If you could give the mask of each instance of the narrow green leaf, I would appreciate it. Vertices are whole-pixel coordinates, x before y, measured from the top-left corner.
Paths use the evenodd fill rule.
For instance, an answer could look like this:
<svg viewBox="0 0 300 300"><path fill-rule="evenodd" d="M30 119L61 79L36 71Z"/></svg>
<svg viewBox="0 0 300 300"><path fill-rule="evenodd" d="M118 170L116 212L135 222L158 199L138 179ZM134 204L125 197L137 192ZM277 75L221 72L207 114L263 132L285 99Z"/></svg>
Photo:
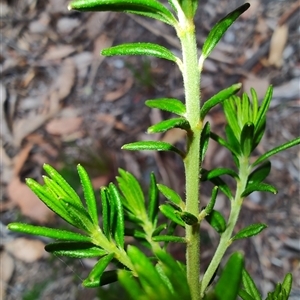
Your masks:
<svg viewBox="0 0 300 300"><path fill-rule="evenodd" d="M130 43L126 44L123 44L116 46L104 49L100 53L105 56L124 55L141 55L152 56L176 62L178 59L171 51L164 47L156 44L150 43Z"/></svg>
<svg viewBox="0 0 300 300"><path fill-rule="evenodd" d="M100 286L103 286L117 281L118 279L118 270L111 270L103 272L101 278L100 282Z"/></svg>
<svg viewBox="0 0 300 300"><path fill-rule="evenodd" d="M266 120L267 120L266 116L265 116L262 121L260 127L256 127L255 129L253 141L253 150L255 149L260 142L262 138L264 135L266 127Z"/></svg>
<svg viewBox="0 0 300 300"><path fill-rule="evenodd" d="M288 142L274 148L270 150L258 158L252 165L253 166L255 166L264 161L270 157L280 152L292 147L300 144L300 137L298 137Z"/></svg>
<svg viewBox="0 0 300 300"><path fill-rule="evenodd" d="M277 190L274 186L264 183L255 183L248 184L246 188L242 194L241 197L245 197L252 193L253 192L258 191L269 192L275 194L277 194Z"/></svg>
<svg viewBox="0 0 300 300"><path fill-rule="evenodd" d="M267 161L253 171L249 176L248 179L248 183L261 182L269 175L271 168L271 162L269 161Z"/></svg>
<svg viewBox="0 0 300 300"><path fill-rule="evenodd" d="M108 196L107 194L109 193L107 188L106 187L102 187L100 191L102 207L102 226L104 235L106 236L109 241L111 239L110 230L110 212Z"/></svg>
<svg viewBox="0 0 300 300"><path fill-rule="evenodd" d="M91 242L91 238L88 236L64 230L45 227L26 224L20 223L11 223L7 225L8 229L13 231L20 232L33 235L49 237L50 238L61 240L71 241L86 242Z"/></svg>
<svg viewBox="0 0 300 300"><path fill-rule="evenodd" d="M92 184L90 179L85 169L80 165L78 165L77 168L84 194L84 197L87 205L87 209L93 223L93 224L97 226L99 221L98 218L97 207L96 200Z"/></svg>
<svg viewBox="0 0 300 300"><path fill-rule="evenodd" d="M210 181L216 185L217 186L218 186L221 191L231 200L235 199L234 198L230 189L226 183L219 177L214 177L216 178L212 178Z"/></svg>
<svg viewBox="0 0 300 300"><path fill-rule="evenodd" d="M186 111L186 107L185 106L180 100L172 98L158 98L160 99L148 100L144 103L149 107L152 108L156 108L161 110L170 112L176 114L180 116L185 116Z"/></svg>
<svg viewBox="0 0 300 300"><path fill-rule="evenodd" d="M241 253L235 252L237 253L232 254L229 259L225 266L217 283L215 287L215 292L218 298L219 299L236 300L240 287L241 280L244 263L244 259Z"/></svg>
<svg viewBox="0 0 300 300"><path fill-rule="evenodd" d="M150 178L149 196L148 213L149 219L155 227L157 222L158 217L158 213L159 207L158 209L159 201L159 194L155 176L154 173L151 173Z"/></svg>
<svg viewBox="0 0 300 300"><path fill-rule="evenodd" d="M51 189L42 186L34 180L30 178L27 178L26 181L27 186L32 190L45 205L63 219L70 224L76 227L76 223L74 221L70 216L64 205L63 201L57 197Z"/></svg>
<svg viewBox="0 0 300 300"><path fill-rule="evenodd" d="M192 226L198 224L199 222L198 218L194 215L188 212L183 212L177 211L175 212L184 222L185 223Z"/></svg>
<svg viewBox="0 0 300 300"><path fill-rule="evenodd" d="M120 195L116 187L113 183L109 183L109 189L111 197L115 204L116 212L116 224L115 229L114 238L118 247L122 249L124 248L124 215L122 203Z"/></svg>
<svg viewBox="0 0 300 300"><path fill-rule="evenodd" d="M251 296L244 290L240 289L238 293L238 294L241 298L243 300L256 300Z"/></svg>
<svg viewBox="0 0 300 300"><path fill-rule="evenodd" d="M170 151L174 152L178 154L182 157L185 157L185 154L174 146L168 143L159 141L139 141L141 142L136 142L128 144L123 145L121 149L133 151L149 150L152 151Z"/></svg>
<svg viewBox="0 0 300 300"><path fill-rule="evenodd" d="M212 108L218 104L222 102L239 91L242 85L243 84L240 83L232 85L232 86L221 91L216 94L204 103L201 109L200 114L200 119L203 120L204 120L205 117L210 110Z"/></svg>
<svg viewBox="0 0 300 300"><path fill-rule="evenodd" d="M165 223L164 223L160 225L153 231L152 236L152 237L157 236L164 230L167 228L167 224Z"/></svg>
<svg viewBox="0 0 300 300"><path fill-rule="evenodd" d="M184 228L185 224L182 220L180 220L182 219L175 214L176 209L170 205L164 204L159 206L160 211L168 218L172 221L179 225L183 226Z"/></svg>
<svg viewBox="0 0 300 300"><path fill-rule="evenodd" d="M252 111L250 103L250 100L247 94L247 93L244 92L242 95L240 105L241 103L241 114L239 115L239 119L242 121L241 124L245 124L249 122L253 123L252 120Z"/></svg>
<svg viewBox="0 0 300 300"><path fill-rule="evenodd" d="M188 121L184 118L174 118L166 120L165 120L158 123L149 127L147 131L149 133L155 133L164 132L170 129L175 128L179 128L187 131L190 129L190 125Z"/></svg>
<svg viewBox="0 0 300 300"><path fill-rule="evenodd" d="M229 151L237 156L238 156L238 155L240 151L236 151L236 149L234 148L227 142L222 138L216 134L212 132L210 132L210 136L211 138L222 146L223 146L229 150Z"/></svg>
<svg viewBox="0 0 300 300"><path fill-rule="evenodd" d="M175 18L171 12L164 6L159 2L155 0L104 0L88 0L90 1L82 0L77 0L70 3L68 7L69 10L90 11L112 11L123 12L141 15L159 20L166 23L174 26L177 22Z"/></svg>
<svg viewBox="0 0 300 300"><path fill-rule="evenodd" d="M253 145L254 129L254 124L250 122L249 122L244 125L244 126L241 133L241 137L240 141L241 147L242 152L245 157L249 157L253 149Z"/></svg>
<svg viewBox="0 0 300 300"><path fill-rule="evenodd" d="M48 244L45 246L45 250L52 253L56 255L77 258L83 258L100 257L108 254L107 253L107 252L91 243L81 242L55 242L57 243L52 243Z"/></svg>
<svg viewBox="0 0 300 300"><path fill-rule="evenodd" d="M231 96L230 98L222 102L223 110L228 124L232 130L232 132L235 136L238 141L240 140L241 127L238 121L237 102L238 104L241 100L239 97L235 96Z"/></svg>
<svg viewBox="0 0 300 300"><path fill-rule="evenodd" d="M156 242L167 242L182 243L186 243L186 239L182 237L166 235L159 235L152 237L152 240Z"/></svg>
<svg viewBox="0 0 300 300"><path fill-rule="evenodd" d="M127 236L131 236L137 239L144 239L144 241L147 237L147 234L146 236L145 232L140 231L132 228L125 228L125 235Z"/></svg>
<svg viewBox="0 0 300 300"><path fill-rule="evenodd" d="M203 181L210 180L216 177L218 177L224 175L228 175L232 177L232 178L239 179L239 178L238 174L234 171L230 169L226 168L217 168L208 171L204 169L201 170L201 181Z"/></svg>
<svg viewBox="0 0 300 300"><path fill-rule="evenodd" d="M187 19L193 19L194 16L196 12L198 5L199 0L178 0L183 11Z"/></svg>
<svg viewBox="0 0 300 300"><path fill-rule="evenodd" d="M291 273L287 273L283 281L282 286L282 290L283 288L286 292L286 299L288 299L292 288L293 278L292 274Z"/></svg>
<svg viewBox="0 0 300 300"><path fill-rule="evenodd" d="M212 210L210 214L205 217L206 221L219 233L221 234L222 233L226 230L226 222L224 218L221 213L215 210Z"/></svg>
<svg viewBox="0 0 300 300"><path fill-rule="evenodd" d="M237 135L230 126L230 125L227 124L225 127L225 132L227 140L231 147L234 151L233 153L236 155L241 153L241 146L239 140L240 142L240 138L238 139L237 140Z"/></svg>
<svg viewBox="0 0 300 300"><path fill-rule="evenodd" d="M157 184L158 189L167 199L173 203L182 210L186 209L185 208L185 204L179 194L172 189L162 184Z"/></svg>
<svg viewBox="0 0 300 300"><path fill-rule="evenodd" d="M250 237L258 234L267 227L267 225L259 223L260 224L252 224L246 227L241 230L233 237L232 236L232 241L236 240Z"/></svg>
<svg viewBox="0 0 300 300"><path fill-rule="evenodd" d="M83 282L83 285L88 288L91 287L100 286L101 278L102 274L114 257L114 253L110 253L99 260L93 268L89 275L88 276Z"/></svg>
<svg viewBox="0 0 300 300"><path fill-rule="evenodd" d="M253 280L250 275L246 270L247 269L243 269L242 276L242 282L246 292L250 295L253 300L262 300L262 298Z"/></svg>
<svg viewBox="0 0 300 300"><path fill-rule="evenodd" d="M212 191L212 195L210 200L208 204L205 208L205 211L208 216L212 211L214 207L216 200L219 188L217 187L219 186L215 186Z"/></svg>
<svg viewBox="0 0 300 300"><path fill-rule="evenodd" d="M202 55L206 58L208 57L214 48L225 33L227 30L240 15L244 12L250 7L250 3L245 3L245 4L239 7L230 13L222 19L213 27L204 43L202 50Z"/></svg>
<svg viewBox="0 0 300 300"><path fill-rule="evenodd" d="M203 128L201 132L200 145L200 157L202 163L205 158L205 155L208 147L210 135L210 125L207 121Z"/></svg>
<svg viewBox="0 0 300 300"><path fill-rule="evenodd" d="M82 203L80 198L76 192L68 183L54 168L47 164L45 164L44 163L43 168L50 177L53 180L61 187L63 191L67 193L72 200L78 204L76 205L81 205Z"/></svg>

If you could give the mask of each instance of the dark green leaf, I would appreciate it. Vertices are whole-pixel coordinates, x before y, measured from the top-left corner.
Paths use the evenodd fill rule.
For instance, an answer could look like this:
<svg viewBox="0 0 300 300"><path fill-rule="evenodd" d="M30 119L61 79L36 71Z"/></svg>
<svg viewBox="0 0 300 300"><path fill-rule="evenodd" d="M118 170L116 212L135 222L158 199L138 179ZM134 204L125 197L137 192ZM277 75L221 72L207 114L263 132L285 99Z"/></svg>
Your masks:
<svg viewBox="0 0 300 300"><path fill-rule="evenodd" d="M196 223L200 223L199 222L198 218L194 215L190 213L185 211L185 212L176 211L176 214L187 224L192 226L198 224Z"/></svg>
<svg viewBox="0 0 300 300"><path fill-rule="evenodd" d="M187 131L190 129L190 125L188 121L184 118L174 118L166 120L165 120L158 123L149 127L147 131L149 133L155 133L164 132L170 129L175 128L179 128Z"/></svg>
<svg viewBox="0 0 300 300"><path fill-rule="evenodd" d="M230 200L233 200L234 199L230 189L226 183L220 178L218 177L214 177L216 178L212 178L210 181L216 185Z"/></svg>
<svg viewBox="0 0 300 300"><path fill-rule="evenodd" d="M221 234L222 233L226 230L226 222L224 218L221 213L215 210L212 210L210 214L205 217L206 221L219 233Z"/></svg>
<svg viewBox="0 0 300 300"><path fill-rule="evenodd" d="M244 12L250 7L250 3L245 3L245 4L237 8L237 9L230 13L222 19L213 27L204 43L202 50L202 55L206 58L208 57L214 48L227 30L240 15Z"/></svg>
<svg viewBox="0 0 300 300"><path fill-rule="evenodd" d="M219 299L236 300L240 287L240 286L244 264L244 259L241 253L235 252L237 253L232 254L225 266L217 283L215 287L215 292L218 298Z"/></svg>
<svg viewBox="0 0 300 300"><path fill-rule="evenodd" d="M13 231L20 232L33 235L49 237L50 238L61 240L70 241L87 242L91 242L91 238L88 236L77 233L59 229L55 229L46 227L30 225L29 224L17 223L11 223L7 225L8 229Z"/></svg>
<svg viewBox="0 0 300 300"><path fill-rule="evenodd" d="M186 239L182 237L166 235L159 235L152 237L152 240L156 242L167 242L182 243L186 243Z"/></svg>
<svg viewBox="0 0 300 300"><path fill-rule="evenodd" d="M182 157L185 157L185 154L181 151L172 145L168 143L159 141L139 141L141 142L136 142L128 144L123 145L122 148L122 149L126 150L135 151L147 150L156 151L170 151L174 152L178 154Z"/></svg>
<svg viewBox="0 0 300 300"><path fill-rule="evenodd" d="M183 11L187 19L193 19L194 16L196 12L198 5L199 0L178 0Z"/></svg>
<svg viewBox="0 0 300 300"><path fill-rule="evenodd" d="M181 116L185 116L186 111L186 107L185 106L180 100L172 98L161 98L159 99L151 100L147 100L145 103L148 107L160 109L161 110L170 112Z"/></svg>
<svg viewBox="0 0 300 300"><path fill-rule="evenodd" d="M201 180L203 181L210 180L216 177L218 177L224 175L228 175L236 179L238 179L239 178L237 173L234 171L230 169L224 168L218 168L208 171L204 169L202 169L201 176Z"/></svg>
<svg viewBox="0 0 300 300"><path fill-rule="evenodd" d="M259 234L260 232L266 228L267 228L267 225L258 223L260 224L253 224L246 227L241 230L233 237L232 236L232 241L239 239L246 238Z"/></svg>
<svg viewBox="0 0 300 300"><path fill-rule="evenodd" d="M242 273L242 281L245 291L250 295L253 300L262 300L262 298L253 280L248 272L247 272L245 268ZM246 298L245 300L247 300Z"/></svg>
<svg viewBox="0 0 300 300"><path fill-rule="evenodd" d="M182 199L179 195L179 194L175 192L175 191L168 187L162 184L157 184L158 189L167 199L173 203L182 210L186 209L185 208L185 204Z"/></svg>
<svg viewBox="0 0 300 300"><path fill-rule="evenodd" d="M212 132L210 132L210 136L211 138L222 146L226 147L229 151L237 156L240 151L238 149L238 151L230 145L231 144L227 142L222 138L216 134Z"/></svg>
<svg viewBox="0 0 300 300"><path fill-rule="evenodd" d="M300 144L300 137L298 137L294 139L277 147L276 147L271 150L270 150L258 158L252 165L253 166L255 166L264 161L270 157L282 151L292 147Z"/></svg>
<svg viewBox="0 0 300 300"><path fill-rule="evenodd" d="M253 123L249 122L244 125L244 126L241 133L241 137L240 141L241 147L242 152L245 157L249 157L250 153L251 154L253 147L254 126Z"/></svg>
<svg viewBox="0 0 300 300"><path fill-rule="evenodd" d="M106 255L107 255L107 251L104 250L98 247L91 243L79 242L58 242L56 243L52 243L48 244L45 246L45 250L59 256L66 256L76 258L83 258L100 257Z"/></svg>
<svg viewBox="0 0 300 300"><path fill-rule="evenodd" d="M166 48L156 44L150 43L130 43L128 44L124 44L108 48L105 49L101 51L101 54L105 56L124 55L141 55L152 56L169 60L176 62L178 59L171 51Z"/></svg>
<svg viewBox="0 0 300 300"><path fill-rule="evenodd" d="M98 222L98 217L96 200L92 184L90 179L85 169L80 165L78 165L77 168L84 194L84 197L87 205L87 209L90 216L92 220L93 224L97 226L99 221Z"/></svg>
<svg viewBox="0 0 300 300"><path fill-rule="evenodd" d="M271 165L270 161L267 161L253 171L249 176L248 179L248 183L261 182L269 175L271 169Z"/></svg>
<svg viewBox="0 0 300 300"><path fill-rule="evenodd" d="M83 285L88 288L93 287L100 286L101 278L102 275L105 270L114 257L114 253L110 253L99 260L94 267L87 278L83 281Z"/></svg>
<svg viewBox="0 0 300 300"><path fill-rule="evenodd" d="M264 183L255 183L248 184L245 190L242 194L241 197L245 197L252 193L252 192L259 191L269 192L275 194L277 194L277 190L274 186Z"/></svg>
<svg viewBox="0 0 300 300"><path fill-rule="evenodd" d="M171 25L175 25L177 22L175 18L171 12L164 6L159 2L155 0L99 0L76 0L78 1L73 1L69 4L68 9L83 11L111 11L124 12L141 15L156 19Z"/></svg>
<svg viewBox="0 0 300 300"><path fill-rule="evenodd" d="M205 117L210 110L212 108L218 104L222 102L239 91L242 85L241 83L237 83L239 84L235 84L230 87L223 90L219 92L211 98L204 103L201 109L200 115L200 119L203 120L204 120Z"/></svg>
<svg viewBox="0 0 300 300"><path fill-rule="evenodd" d="M212 211L214 207L216 200L219 188L217 187L219 186L215 186L212 191L212 195L210 200L208 204L205 208L205 211L208 216Z"/></svg>
<svg viewBox="0 0 300 300"><path fill-rule="evenodd" d="M258 127L255 128L255 131L253 141L253 150L255 149L260 142L265 132L266 124L266 117L265 115L263 122L262 120L261 125L258 129Z"/></svg>
<svg viewBox="0 0 300 300"><path fill-rule="evenodd" d="M225 127L225 131L227 140L231 147L234 151L235 152L230 151L236 155L241 153L241 146L239 141L236 137L236 135L232 128L227 124Z"/></svg>
<svg viewBox="0 0 300 300"><path fill-rule="evenodd" d="M283 288L286 292L286 299L288 299L292 288L293 278L292 274L291 273L287 273L283 281L282 286L282 290Z"/></svg>
<svg viewBox="0 0 300 300"><path fill-rule="evenodd" d="M242 290L239 290L238 294L242 299L243 300L255 300L253 297L249 295L246 291L241 289Z"/></svg>
<svg viewBox="0 0 300 300"><path fill-rule="evenodd" d="M172 221L179 225L183 226L184 228L185 224L181 219L181 218L176 215L175 211L176 211L174 207L170 205L164 204L166 205L160 205L159 208L162 213L168 218Z"/></svg>
<svg viewBox="0 0 300 300"><path fill-rule="evenodd" d="M156 182L156 178L153 172L152 174L151 172L150 179L149 197L148 212L149 219L155 227L158 217L158 213L159 197L158 188Z"/></svg>
<svg viewBox="0 0 300 300"><path fill-rule="evenodd" d="M111 232L110 225L110 210L108 196L109 191L108 190L106 187L102 187L100 191L102 207L102 223L103 231L108 240L112 239L111 238L111 237L110 230Z"/></svg>
<svg viewBox="0 0 300 300"><path fill-rule="evenodd" d="M153 237L159 235L161 232L167 228L167 224L165 223L160 225L153 231L152 236Z"/></svg>
<svg viewBox="0 0 300 300"><path fill-rule="evenodd" d="M115 205L116 213L116 223L115 227L114 238L118 247L122 249L124 248L124 215L122 203L120 195L116 187L113 183L109 183L109 189L112 201L114 201Z"/></svg>
<svg viewBox="0 0 300 300"><path fill-rule="evenodd" d="M133 276L132 273L126 270L119 270L118 273L118 279L122 286L126 289L127 293L131 296L131 299L136 299L147 300L147 296L137 281Z"/></svg>
<svg viewBox="0 0 300 300"><path fill-rule="evenodd" d="M231 96L230 98L222 102L222 104L225 116L228 123L228 124L232 130L232 132L238 141L240 140L241 127L239 123L238 118L237 107L239 102L241 102L241 101L240 97L235 96Z"/></svg>
<svg viewBox="0 0 300 300"><path fill-rule="evenodd" d="M200 145L200 158L203 163L203 161L208 147L210 135L210 125L207 121L203 128L201 132Z"/></svg>
<svg viewBox="0 0 300 300"><path fill-rule="evenodd" d="M104 286L104 285L112 283L117 281L118 279L118 271L116 270L109 270L111 271L106 271L102 273L101 279L100 282L100 286Z"/></svg>
<svg viewBox="0 0 300 300"><path fill-rule="evenodd" d="M67 193L72 200L78 204L76 205L81 205L82 203L80 198L73 188L67 183L67 182L54 168L47 164L44 164L43 167L44 171L45 170L52 180L53 180L61 187L63 191Z"/></svg>

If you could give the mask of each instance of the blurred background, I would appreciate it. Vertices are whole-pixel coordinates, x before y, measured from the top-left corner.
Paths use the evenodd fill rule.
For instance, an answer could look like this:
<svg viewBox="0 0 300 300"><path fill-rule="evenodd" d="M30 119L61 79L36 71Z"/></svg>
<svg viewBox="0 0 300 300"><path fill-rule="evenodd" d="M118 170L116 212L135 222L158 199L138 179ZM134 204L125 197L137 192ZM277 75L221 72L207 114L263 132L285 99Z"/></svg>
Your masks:
<svg viewBox="0 0 300 300"><path fill-rule="evenodd" d="M80 163L89 171L96 192L115 177L119 166L133 173L146 187L152 170L156 173L158 180L184 194L184 175L181 161L170 153L132 152L121 151L120 147L125 143L146 139L161 140L182 145L184 138L183 130L173 130L163 135L148 136L145 132L150 124L169 116L155 110L150 111L144 104L145 100L163 97L173 97L183 100L182 78L178 69L172 62L146 57L125 57L105 58L99 55L101 49L125 42L152 42L161 44L180 56L179 43L172 28L155 20L117 13L81 13L67 10L67 0L2 0L0 4L1 48L0 56L1 70L0 96L1 104L1 195L0 199L1 229L1 270L0 299L14 300L53 299L114 299L111 290L117 287L110 286L97 290L84 290L80 283L95 263L93 259L75 260L51 256L43 251L47 240L8 232L5 226L10 222L16 221L62 228L67 226L55 217L31 192L23 182L27 176L42 182L42 165L49 162L81 193L75 165ZM243 90L247 92L254 86L261 100L269 84L274 85L274 96L268 118L266 134L257 150L256 155L299 135L300 86L300 2L296 0L250 0L251 8L230 28L205 64L202 79L202 97L204 101L220 90L238 82L243 82ZM257 237L236 243L231 250L242 248L245 253L248 271L254 275L263 294L273 288L275 283L282 280L286 271L294 274L294 288L300 288L300 251L299 146L272 157L272 172L267 181L278 188L279 194L254 193L246 199L238 227L241 228L254 222L264 222L270 227ZM245 1L235 0L202 0L196 17L197 39L200 50L209 31L216 22ZM205 163L206 168L233 165L227 152L211 141ZM204 271L218 241L218 236L203 222L202 258ZM210 112L209 120L214 131L222 136L225 119L219 107ZM216 207L226 215L228 211L228 200L220 194ZM184 249L175 245L172 249L175 258L184 260ZM212 187L204 184L202 200L206 204Z"/></svg>

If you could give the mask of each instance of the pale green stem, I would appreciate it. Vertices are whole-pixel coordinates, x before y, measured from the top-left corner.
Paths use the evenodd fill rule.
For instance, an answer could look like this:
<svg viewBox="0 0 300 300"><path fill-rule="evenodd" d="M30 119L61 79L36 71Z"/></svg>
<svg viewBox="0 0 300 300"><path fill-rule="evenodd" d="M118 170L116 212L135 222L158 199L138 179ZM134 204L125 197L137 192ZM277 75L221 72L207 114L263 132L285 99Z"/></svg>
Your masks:
<svg viewBox="0 0 300 300"><path fill-rule="evenodd" d="M183 65L183 78L185 91L186 117L190 124L191 128L187 135L187 154L184 160L186 183L186 211L198 217L199 211L199 197L200 147L200 135L202 127L200 120L200 74L198 68L198 63L197 48L194 28L194 24L189 24L184 29L179 36L182 45ZM187 246L186 255L187 277L191 292L192 300L201 300L199 291L200 289L200 230L199 225L192 226L186 225L186 232Z"/></svg>
<svg viewBox="0 0 300 300"><path fill-rule="evenodd" d="M217 269L227 249L231 245L232 241L231 240L233 231L237 222L241 208L243 200L241 195L245 188L247 183L248 176L250 172L249 162L248 158L244 157L240 159L239 183L238 181L237 185L236 194L235 198L231 204L231 210L230 215L228 221L226 230L222 233L219 244L215 253L208 268L205 273L201 282L201 297L203 297L206 289L210 281Z"/></svg>

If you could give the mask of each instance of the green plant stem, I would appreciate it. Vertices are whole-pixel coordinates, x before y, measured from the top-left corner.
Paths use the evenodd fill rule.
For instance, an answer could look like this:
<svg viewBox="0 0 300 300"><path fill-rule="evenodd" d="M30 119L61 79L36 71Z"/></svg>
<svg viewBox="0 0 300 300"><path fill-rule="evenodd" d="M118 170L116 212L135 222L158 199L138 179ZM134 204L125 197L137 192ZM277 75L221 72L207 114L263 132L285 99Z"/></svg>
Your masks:
<svg viewBox="0 0 300 300"><path fill-rule="evenodd" d="M197 48L194 28L194 24L188 23L179 35L182 44L183 66L183 79L185 91L186 113L186 117L190 124L191 128L187 135L187 154L184 160L186 183L186 211L196 216L199 214L199 195L200 149L200 136L202 125L200 122L200 73L198 69L198 63ZM186 231L187 247L186 254L187 278L191 292L192 300L201 300L199 291L200 287L200 226L198 224L194 226L186 225Z"/></svg>
<svg viewBox="0 0 300 300"><path fill-rule="evenodd" d="M201 295L203 298L205 290L218 267L227 249L232 243L231 239L233 231L237 222L244 198L241 197L241 195L245 189L247 182L248 177L250 173L251 168L249 165L249 158L245 157L241 157L239 160L240 166L239 177L240 179L237 184L236 193L235 199L231 203L231 209L228 221L226 230L222 233L219 244L215 253L208 268L205 273L201 282Z"/></svg>

